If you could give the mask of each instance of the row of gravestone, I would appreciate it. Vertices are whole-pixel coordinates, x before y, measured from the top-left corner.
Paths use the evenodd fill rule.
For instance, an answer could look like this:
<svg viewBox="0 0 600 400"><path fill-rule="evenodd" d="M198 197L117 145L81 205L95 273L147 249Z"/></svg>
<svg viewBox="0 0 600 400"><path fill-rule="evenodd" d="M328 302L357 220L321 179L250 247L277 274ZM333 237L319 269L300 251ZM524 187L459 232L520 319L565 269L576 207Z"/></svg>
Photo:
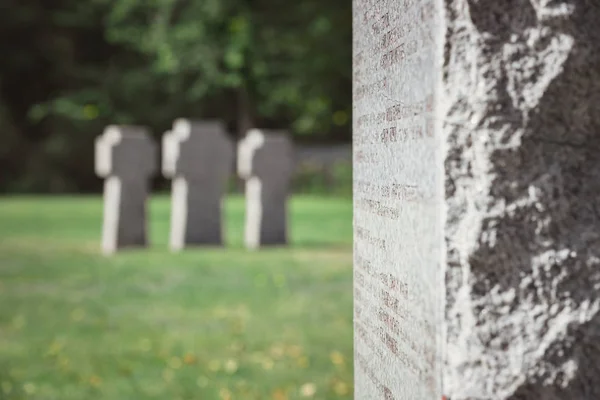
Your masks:
<svg viewBox="0 0 600 400"><path fill-rule="evenodd" d="M188 246L223 245L222 200L232 168L234 145L221 122L202 122L178 119L172 129L164 134L162 141L162 174L172 181L171 221L169 246L176 251ZM146 201L149 195L150 179L157 171L157 147L146 128L138 126L109 126L95 142L95 166L97 175L105 179L102 249L105 254L110 254L122 248L146 246L148 242ZM256 130L250 131L238 144L238 175L246 181L246 202L245 243L248 248L256 248L265 245L282 245L287 243L287 200L293 167L293 147L289 136L285 132Z"/></svg>

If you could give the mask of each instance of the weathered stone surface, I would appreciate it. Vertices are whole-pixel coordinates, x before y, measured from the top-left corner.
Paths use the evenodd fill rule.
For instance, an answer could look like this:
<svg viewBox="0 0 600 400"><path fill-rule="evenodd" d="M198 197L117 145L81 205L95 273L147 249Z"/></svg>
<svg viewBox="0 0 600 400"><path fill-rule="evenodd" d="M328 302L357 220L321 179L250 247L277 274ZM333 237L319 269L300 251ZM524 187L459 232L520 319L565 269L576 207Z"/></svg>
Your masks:
<svg viewBox="0 0 600 400"><path fill-rule="evenodd" d="M446 173L447 300L446 309L447 349L444 383L452 400L472 399L551 400L555 399L600 399L600 295L600 45L600 3L596 1L496 0L447 1L447 28L444 92L438 115L446 121L442 137L447 138Z"/></svg>
<svg viewBox="0 0 600 400"><path fill-rule="evenodd" d="M453 400L600 399L600 351L596 343L600 338L600 60L600 3L595 1L555 0L354 0L354 128L356 399L438 399L441 390Z"/></svg>
<svg viewBox="0 0 600 400"><path fill-rule="evenodd" d="M259 130L255 129L248 132L245 138L241 140L238 146L238 175L246 181L246 210L245 243L248 248L253 249L267 245L283 245L288 243L287 212L287 203L289 192L289 187L294 164L292 143L289 137L285 132Z"/></svg>
<svg viewBox="0 0 600 400"><path fill-rule="evenodd" d="M156 172L157 166L156 146L145 128L134 126L108 126L103 134L96 139L95 148L95 167L97 175L105 179L104 192L104 213L102 239L102 251L106 254L110 254L121 248L147 246L146 202L149 192L149 181L152 175Z"/></svg>
<svg viewBox="0 0 600 400"><path fill-rule="evenodd" d="M222 223L222 201L233 165L233 144L229 138L222 123L218 122L204 122L181 119L174 123L173 130L163 135L163 176L172 179L172 191L170 247L176 251L190 245L222 245L224 241Z"/></svg>

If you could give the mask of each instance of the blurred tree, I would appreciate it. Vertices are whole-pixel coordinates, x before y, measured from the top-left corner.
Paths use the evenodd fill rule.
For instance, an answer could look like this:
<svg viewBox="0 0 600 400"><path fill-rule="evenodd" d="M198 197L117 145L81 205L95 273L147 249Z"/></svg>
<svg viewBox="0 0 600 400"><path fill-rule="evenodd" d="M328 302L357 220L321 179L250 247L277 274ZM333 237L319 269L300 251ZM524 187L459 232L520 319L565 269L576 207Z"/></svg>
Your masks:
<svg viewBox="0 0 600 400"><path fill-rule="evenodd" d="M221 118L242 132L253 126L293 128L294 133L312 140L336 138L348 141L351 106L351 2L347 0L309 0L293 3L275 0L91 0L84 2L74 0L1 0L0 7L0 65L0 191L48 191L53 192L98 190L102 184L93 174L93 140L108 123L136 123L150 126L158 137L178 117Z"/></svg>
<svg viewBox="0 0 600 400"><path fill-rule="evenodd" d="M62 191L75 189L76 177L68 176L67 171L76 176L80 172L81 146L87 141L81 139L75 123L80 117L83 104L63 99L64 94L89 83L89 67L101 63L103 53L107 50L98 19L94 13L73 0L33 0L25 2L14 0L2 0L0 7L0 52L5 55L0 61L1 142L0 165L3 171L0 190L9 191ZM41 109L35 106L53 100L58 99L54 105L57 115L68 114L70 119L42 118Z"/></svg>
<svg viewBox="0 0 600 400"><path fill-rule="evenodd" d="M199 101L205 96L226 91L235 95L238 130L242 132L257 124L262 126L289 121L295 133L302 134L328 133L339 126L349 130L351 85L351 2L347 0L304 0L300 2L273 0L209 0L197 1L175 0L96 0L113 4L107 23L107 35L113 42L127 45L151 57L153 73L162 78L174 93L185 94L193 101Z"/></svg>

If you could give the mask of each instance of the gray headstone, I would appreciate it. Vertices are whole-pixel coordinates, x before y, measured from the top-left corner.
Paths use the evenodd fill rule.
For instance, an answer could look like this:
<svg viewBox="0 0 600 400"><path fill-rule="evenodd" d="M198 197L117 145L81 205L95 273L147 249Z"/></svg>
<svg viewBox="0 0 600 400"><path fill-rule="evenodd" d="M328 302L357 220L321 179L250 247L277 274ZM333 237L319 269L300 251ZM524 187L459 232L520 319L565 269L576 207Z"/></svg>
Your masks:
<svg viewBox="0 0 600 400"><path fill-rule="evenodd" d="M163 176L172 179L172 192L170 246L172 250L179 250L187 246L200 245L223 245L222 201L233 166L233 143L228 137L222 122L197 122L184 119L175 121L173 130L163 135Z"/></svg>
<svg viewBox="0 0 600 400"><path fill-rule="evenodd" d="M248 248L253 249L267 245L283 245L288 243L287 203L290 183L294 164L293 145L287 133L278 131L267 131L254 129L248 132L245 138L241 140L238 146L238 175L246 181L246 206L245 243Z"/></svg>
<svg viewBox="0 0 600 400"><path fill-rule="evenodd" d="M354 0L354 108L353 112L355 276L355 399L439 399L443 394L454 400L600 399L600 238L600 51L600 8L596 1L555 0Z"/></svg>
<svg viewBox="0 0 600 400"><path fill-rule="evenodd" d="M146 201L149 194L150 178L156 173L157 161L156 146L146 128L134 126L108 126L102 135L97 138L95 144L95 169L98 176L105 179L104 188L104 213L102 237L102 251L106 254L110 254L121 248L146 246L148 241L147 236L147 218Z"/></svg>

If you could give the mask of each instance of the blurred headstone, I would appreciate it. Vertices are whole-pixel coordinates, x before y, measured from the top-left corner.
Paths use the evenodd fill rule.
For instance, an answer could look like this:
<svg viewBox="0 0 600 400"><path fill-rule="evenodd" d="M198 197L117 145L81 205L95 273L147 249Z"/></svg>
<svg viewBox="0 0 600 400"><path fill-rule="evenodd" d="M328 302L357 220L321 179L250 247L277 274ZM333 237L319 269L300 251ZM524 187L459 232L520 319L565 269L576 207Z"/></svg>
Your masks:
<svg viewBox="0 0 600 400"><path fill-rule="evenodd" d="M172 130L163 136L163 151L162 168L164 177L172 179L171 224L169 241L171 249L177 251L187 246L202 245L223 245L222 201L227 187L228 179L232 171L234 150L232 141L228 137L223 124L219 122L203 122L180 119L175 122Z"/></svg>
<svg viewBox="0 0 600 400"><path fill-rule="evenodd" d="M355 372L355 399L418 400L448 398L459 400L600 399L600 346L600 111L600 8L596 1L468 0L353 0L353 81Z"/></svg>
<svg viewBox="0 0 600 400"><path fill-rule="evenodd" d="M136 126L108 126L102 135L97 138L95 144L95 169L98 176L105 179L104 186L104 207L102 241L102 251L106 254L111 254L121 248L130 247L142 247L147 245L147 216L146 201L149 195L151 178L157 171L157 151L155 143L145 128Z"/></svg>
<svg viewBox="0 0 600 400"><path fill-rule="evenodd" d="M252 129L238 144L238 175L246 181L245 195L246 200L245 243L247 248L253 249L268 245L283 245L288 243L287 205L290 183L294 165L293 144L287 132Z"/></svg>

